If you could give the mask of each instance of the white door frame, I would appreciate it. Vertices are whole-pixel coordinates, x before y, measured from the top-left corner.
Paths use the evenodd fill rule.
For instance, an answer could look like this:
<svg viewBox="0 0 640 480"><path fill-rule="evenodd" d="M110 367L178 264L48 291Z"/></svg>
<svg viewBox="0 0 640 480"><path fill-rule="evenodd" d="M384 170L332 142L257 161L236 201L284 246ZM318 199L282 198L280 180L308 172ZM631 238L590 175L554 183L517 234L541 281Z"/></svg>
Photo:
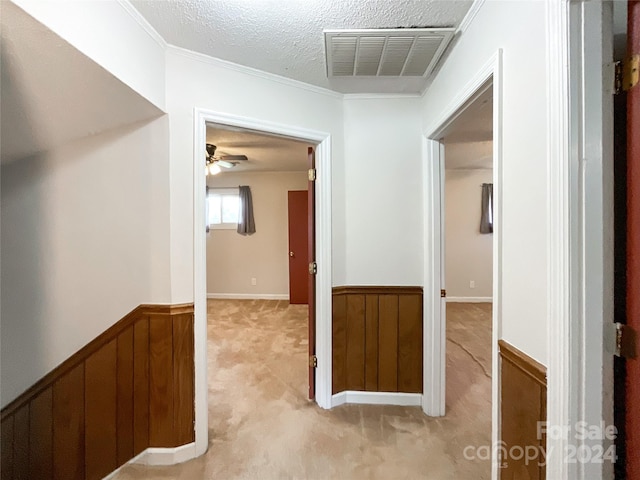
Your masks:
<svg viewBox="0 0 640 480"><path fill-rule="evenodd" d="M590 425L613 425L613 360L612 356L613 286L613 101L612 97L613 75L605 75L607 69L611 70L613 33L612 2L598 2L563 0L546 0L548 64L548 183L549 187L548 220L549 250L548 267L549 345L547 423L551 426L570 427L570 435L547 436L547 478L614 479L613 465L609 462L569 462L568 452L575 451L596 454L600 448L606 450L612 443L606 439L590 441L576 438L576 422L583 421Z"/></svg>
<svg viewBox="0 0 640 480"><path fill-rule="evenodd" d="M444 151L443 145L440 141L443 132L477 97L485 91L490 81L493 92L493 172L494 194L493 285L492 346L492 444L497 445L499 428L499 385L497 343L501 334L502 246L502 192L502 52L500 48L472 78L467 85L425 132L423 140L424 176L425 247L424 258L425 291L424 298L424 355L423 362L424 382L423 411L432 417L445 415L446 327L443 311L443 301L440 294L443 263L442 226ZM498 467L495 457L492 461L492 476L496 478Z"/></svg>
<svg viewBox="0 0 640 480"><path fill-rule="evenodd" d="M206 264L205 206L205 177L204 146L206 142L206 123L212 123L248 129L305 141L316 144L316 259L318 266L316 296L316 349L318 360L316 375L316 402L322 408L331 408L332 375L331 332L332 293L331 289L332 267L331 236L331 137L329 133L202 109L194 108L194 147L193 151L194 177L194 288L195 322L194 326L195 348L195 431L196 455L204 454L208 446L208 386L207 363Z"/></svg>

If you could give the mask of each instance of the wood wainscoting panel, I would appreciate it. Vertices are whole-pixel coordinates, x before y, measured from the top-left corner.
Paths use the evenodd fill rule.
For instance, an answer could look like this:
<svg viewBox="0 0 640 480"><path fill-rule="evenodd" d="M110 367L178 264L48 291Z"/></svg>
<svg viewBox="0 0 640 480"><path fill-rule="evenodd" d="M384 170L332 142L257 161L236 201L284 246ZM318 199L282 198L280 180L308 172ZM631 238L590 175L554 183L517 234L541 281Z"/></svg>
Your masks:
<svg viewBox="0 0 640 480"><path fill-rule="evenodd" d="M333 288L332 340L333 344L333 394L347 390L422 393L422 388L423 292L421 287L348 286Z"/></svg>
<svg viewBox="0 0 640 480"><path fill-rule="evenodd" d="M379 308L378 295L366 295L365 306L365 386L365 391L378 391L378 350L379 328Z"/></svg>
<svg viewBox="0 0 640 480"><path fill-rule="evenodd" d="M14 432L13 461L14 476L17 478L28 478L29 472L29 404L22 406L14 415Z"/></svg>
<svg viewBox="0 0 640 480"><path fill-rule="evenodd" d="M134 367L133 361L134 357L134 349L133 338L134 326L131 326L117 337L117 426L116 430L117 434L117 464L122 464L126 462L134 456L133 449L133 404L134 394L133 389Z"/></svg>
<svg viewBox="0 0 640 480"><path fill-rule="evenodd" d="M378 360L378 385L379 391L392 392L399 392L397 379L398 367L398 295L379 295L379 317Z"/></svg>
<svg viewBox="0 0 640 480"><path fill-rule="evenodd" d="M517 480L523 478L541 480L545 479L544 456L541 452L537 459L528 461L517 454L516 459L507 455L513 447L527 448L532 446L539 449L546 449L546 440L544 436L539 434L538 422L546 422L546 368L511 345L500 339L499 344L500 357L501 421L500 439L504 443L507 453L506 458L501 458L500 480Z"/></svg>
<svg viewBox="0 0 640 480"><path fill-rule="evenodd" d="M53 470L53 419L52 415L53 403L53 390L51 386L41 393L30 402L30 432L29 436L30 450L29 464L30 468L30 473L28 478L47 480L52 478Z"/></svg>
<svg viewBox="0 0 640 480"><path fill-rule="evenodd" d="M85 366L84 361L58 379L53 386L53 464L53 475L55 479L83 480L85 476L85 404L84 400Z"/></svg>
<svg viewBox="0 0 640 480"><path fill-rule="evenodd" d="M114 339L91 356L85 362L85 457L86 479L101 479L117 468L117 339Z"/></svg>
<svg viewBox="0 0 640 480"><path fill-rule="evenodd" d="M144 451L150 445L149 440L149 320L147 315L143 315L140 319L134 326L134 358L133 373L134 377L133 384L133 457Z"/></svg>
<svg viewBox="0 0 640 480"><path fill-rule="evenodd" d="M193 366L194 358L194 327L190 313L173 316L173 385L174 399L173 406L174 442L177 446L193 442L195 438L194 422L195 418L194 413L195 383Z"/></svg>
<svg viewBox="0 0 640 480"><path fill-rule="evenodd" d="M422 297L415 295L399 295L398 316L398 390L402 392L422 392L422 369L416 369L414 366L422 363L423 355L422 314L423 310L422 305Z"/></svg>
<svg viewBox="0 0 640 480"><path fill-rule="evenodd" d="M154 315L149 316L149 383L150 387L149 418L149 443L151 447L172 446L173 424L173 342L172 334L173 326L171 317L163 315Z"/></svg>
<svg viewBox="0 0 640 480"><path fill-rule="evenodd" d="M14 417L13 415L3 419L0 425L0 435L1 439L0 444L0 478L3 480L10 480L14 478L13 463L14 441L14 433L13 429L14 425Z"/></svg>
<svg viewBox="0 0 640 480"><path fill-rule="evenodd" d="M1 454L0 479L5 480L34 479L101 479L148 447L178 447L194 441L194 389L193 304L176 305L141 305L64 362L4 408L1 413Z"/></svg>
<svg viewBox="0 0 640 480"><path fill-rule="evenodd" d="M352 390L364 390L365 386L365 295L351 295L346 297L347 305L346 328L346 381Z"/></svg>

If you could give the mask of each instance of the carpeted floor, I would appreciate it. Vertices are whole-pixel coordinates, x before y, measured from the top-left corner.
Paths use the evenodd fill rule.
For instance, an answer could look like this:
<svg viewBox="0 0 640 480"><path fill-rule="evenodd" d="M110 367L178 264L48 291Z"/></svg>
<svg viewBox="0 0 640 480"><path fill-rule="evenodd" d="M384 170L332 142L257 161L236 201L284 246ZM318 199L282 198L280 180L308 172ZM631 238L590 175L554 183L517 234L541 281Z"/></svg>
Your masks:
<svg viewBox="0 0 640 480"><path fill-rule="evenodd" d="M489 445L491 424L491 389L490 370L491 306L487 304L449 304L447 336L447 416L440 418L431 418L424 415L419 407L345 405L326 412L307 400L307 344L306 307L275 301L209 300L209 402L210 444L208 452L201 457L180 465L166 467L126 466L112 478L121 480L144 479L388 479L482 480L490 478L490 462L486 460L466 460L463 453L466 446Z"/></svg>

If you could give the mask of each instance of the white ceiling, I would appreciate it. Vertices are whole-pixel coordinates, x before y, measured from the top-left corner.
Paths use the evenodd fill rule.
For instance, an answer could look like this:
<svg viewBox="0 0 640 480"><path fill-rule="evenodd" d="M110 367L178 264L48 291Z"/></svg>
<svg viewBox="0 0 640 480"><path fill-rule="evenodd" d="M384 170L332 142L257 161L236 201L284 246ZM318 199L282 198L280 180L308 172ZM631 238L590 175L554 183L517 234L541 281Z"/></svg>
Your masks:
<svg viewBox="0 0 640 480"><path fill-rule="evenodd" d="M344 93L419 93L427 86L427 79L422 77L386 78L377 77L339 78L328 79L325 59L323 29L397 28L402 27L457 27L472 4L471 0L172 0L131 0L133 4L148 21L170 44L242 65Z"/></svg>
<svg viewBox="0 0 640 480"><path fill-rule="evenodd" d="M467 106L463 112L448 126L442 136L445 147L445 169L479 169L492 168L493 159L492 154L493 122L493 96L492 87L488 89Z"/></svg>
<svg viewBox="0 0 640 480"><path fill-rule="evenodd" d="M264 134L247 130L224 128L214 125L207 125L207 142L217 146L216 156L227 155L244 155L248 156L248 161L241 161L231 169L222 169L221 176L226 172L261 171L303 171L308 169L308 148L311 144L297 140ZM205 161L206 153L203 147L203 164Z"/></svg>
<svg viewBox="0 0 640 480"><path fill-rule="evenodd" d="M2 119L0 130L0 159L2 164L62 145L70 141L157 116L161 113L157 108L12 3L7 1L0 1L0 80Z"/></svg>

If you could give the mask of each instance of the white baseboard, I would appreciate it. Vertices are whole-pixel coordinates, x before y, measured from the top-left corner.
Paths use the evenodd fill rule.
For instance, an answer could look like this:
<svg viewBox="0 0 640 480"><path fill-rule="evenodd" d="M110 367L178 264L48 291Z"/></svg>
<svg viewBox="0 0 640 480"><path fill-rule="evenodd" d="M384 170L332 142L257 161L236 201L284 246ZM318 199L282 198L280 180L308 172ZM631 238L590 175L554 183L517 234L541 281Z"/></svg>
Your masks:
<svg viewBox="0 0 640 480"><path fill-rule="evenodd" d="M173 448L148 448L102 479L109 480L115 476L122 468L129 464L140 464L154 466L171 465L181 463L192 459L196 457L195 442Z"/></svg>
<svg viewBox="0 0 640 480"><path fill-rule="evenodd" d="M493 300L492 297L447 297L447 303L492 303Z"/></svg>
<svg viewBox="0 0 640 480"><path fill-rule="evenodd" d="M130 461L129 463L134 463L148 465L153 465L157 466L162 465L171 465L181 463L196 457L196 449L195 442L173 448L158 448L154 447L146 449L139 455Z"/></svg>
<svg viewBox="0 0 640 480"><path fill-rule="evenodd" d="M421 406L422 402L422 394L414 393L384 392L345 391L332 395L332 408L344 404L363 404L386 405L413 406Z"/></svg>
<svg viewBox="0 0 640 480"><path fill-rule="evenodd" d="M255 294L233 293L207 293L207 299L231 299L254 300L289 300L289 294Z"/></svg>

